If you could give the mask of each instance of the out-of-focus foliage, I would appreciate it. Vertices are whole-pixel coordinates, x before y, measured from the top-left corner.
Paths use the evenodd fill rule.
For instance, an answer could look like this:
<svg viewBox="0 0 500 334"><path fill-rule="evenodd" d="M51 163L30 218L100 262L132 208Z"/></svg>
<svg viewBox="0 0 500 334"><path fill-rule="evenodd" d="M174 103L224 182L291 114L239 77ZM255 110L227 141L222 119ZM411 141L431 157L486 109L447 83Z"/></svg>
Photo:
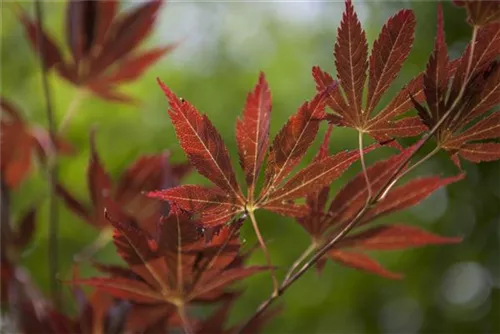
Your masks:
<svg viewBox="0 0 500 334"><path fill-rule="evenodd" d="M319 65L328 72L335 74L332 55L336 32L344 5L340 2L282 3L175 2L167 4L162 10L156 30L146 45L163 45L181 41L177 49L146 72L139 81L122 88L124 92L140 98L141 103L136 106L113 104L91 97L84 98L66 131L66 137L77 151L77 155L60 160L60 182L71 185L78 198L87 198L86 171L89 154L89 128L97 124L99 133L96 143L100 156L112 177L117 178L140 154L157 154L170 148L174 162L185 160L166 112L167 104L154 78L160 77L166 84L207 114L221 133L232 156L237 156L237 148L233 130L247 93L251 88L260 70L265 71L273 96L272 137L301 103L312 96L315 87L310 73L312 65ZM500 332L496 315L500 312L500 270L498 264L500 232L500 179L498 162L474 165L464 161L463 167L469 176L461 182L438 191L418 207L391 217L390 221L411 223L443 235L458 235L464 237L463 243L447 247L432 247L395 253L374 254L386 268L405 274L405 280L394 282L328 263L320 278L313 270L302 278L282 297L286 309L270 322L265 332L324 333ZM1 95L16 103L24 113L22 117L32 123L46 125L39 65L9 4L1 3ZM384 21L398 8L414 8L417 22L414 47L395 82L381 100L382 106L413 76L423 69L431 51L435 34L436 3L431 2L370 2L356 5L367 32L368 43L372 43ZM44 203L37 216L39 224L34 239L22 253L22 261L44 292L48 290L47 240L48 234L46 195L47 186L42 175L34 174L12 194L14 214L21 219L33 203ZM257 215L275 264L284 269L307 247L309 238L306 232L288 219L273 214L263 213ZM73 256L96 237L97 232L66 209L61 209L60 240L61 278L69 277ZM462 52L471 34L464 9L444 3L446 37L452 60ZM235 322L247 317L270 291L270 279L264 275L249 279L250 289L242 296L232 315ZM73 98L74 88L53 74L50 76L57 120L61 121ZM56 33L53 38L62 42L65 4L61 2L44 2L47 27ZM331 147L337 150L356 148L355 133L337 127L333 133ZM417 169L420 174L443 171L456 172L456 167L442 154ZM100 262L120 262L110 244L96 255ZM242 239L249 247L257 242L250 226L244 226ZM353 169L333 185L336 189L359 170ZM186 183L204 184L203 178L195 174L187 178ZM258 250L250 259L253 264L266 262ZM94 269L83 267L82 276L92 275ZM33 10L31 3L20 3L27 11ZM130 2L124 8L138 5ZM281 278L285 270L278 269Z"/></svg>

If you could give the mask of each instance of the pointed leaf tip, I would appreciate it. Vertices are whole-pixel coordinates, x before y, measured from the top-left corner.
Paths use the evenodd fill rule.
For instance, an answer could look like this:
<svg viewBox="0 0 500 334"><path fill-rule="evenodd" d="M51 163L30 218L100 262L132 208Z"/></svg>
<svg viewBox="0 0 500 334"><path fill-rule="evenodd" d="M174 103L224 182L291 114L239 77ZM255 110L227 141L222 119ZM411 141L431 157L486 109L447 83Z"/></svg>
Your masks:
<svg viewBox="0 0 500 334"><path fill-rule="evenodd" d="M206 177L219 187L225 190L235 198L242 202L242 198L241 191L237 182L228 152L220 134L205 114L201 114L192 104L182 98L177 97L173 92L164 85L160 83L169 101L170 106L168 113L175 130L178 139L192 166L196 168L200 174Z"/></svg>
<svg viewBox="0 0 500 334"><path fill-rule="evenodd" d="M269 140L270 118L272 106L271 94L264 73L260 72L258 81L254 88L247 96L242 118L239 118L236 125L236 136L241 167L244 169L246 182L253 189L257 179L269 145Z"/></svg>

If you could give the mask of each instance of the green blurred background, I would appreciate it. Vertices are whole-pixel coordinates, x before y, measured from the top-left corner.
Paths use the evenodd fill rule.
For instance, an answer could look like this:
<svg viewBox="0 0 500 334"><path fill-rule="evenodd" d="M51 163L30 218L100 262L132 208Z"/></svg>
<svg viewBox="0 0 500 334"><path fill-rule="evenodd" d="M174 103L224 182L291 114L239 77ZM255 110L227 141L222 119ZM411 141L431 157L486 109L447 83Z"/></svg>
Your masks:
<svg viewBox="0 0 500 334"><path fill-rule="evenodd" d="M156 77L160 77L178 94L191 102L209 116L224 138L237 166L234 124L243 107L246 94L255 83L260 70L265 71L272 91L273 103L271 134L275 134L297 107L315 92L310 68L316 64L334 73L332 51L344 6L341 2L173 2L163 7L155 32L146 44L153 45L182 41L177 49L154 66L139 81L122 88L142 101L139 106L112 104L92 97L85 99L67 131L67 137L78 150L77 155L60 160L60 179L83 199L87 199L86 174L89 128L98 124L97 147L107 169L114 178L141 154L157 153L165 149L171 150L173 160L182 161L185 157L177 142L166 112L167 102L156 83ZM468 179L437 192L419 206L385 220L413 224L444 235L465 237L462 244L447 246L436 246L400 252L374 254L388 269L405 273L405 280L392 281L329 263L320 277L314 270L299 280L280 300L284 310L265 327L267 333L500 333L500 279L499 256L500 222L500 180L498 163L471 164L464 162ZM45 127L46 123L39 64L7 2L3 2L1 12L1 95L18 104L27 120ZM386 19L402 8L414 8L418 23L413 51L385 101L424 67L432 47L435 32L436 2L369 2L354 3L371 43L375 39ZM34 203L42 203L38 216L38 228L35 239L23 255L23 262L43 291L48 291L47 236L47 186L40 172L35 172L13 195L14 214L19 215ZM269 245L274 263L282 268L280 276L308 244L309 238L301 227L288 218L258 212L257 216ZM94 239L97 232L60 206L60 266L62 279L68 276L74 254ZM459 56L472 32L465 21L465 12L449 3L444 3L447 40L452 57ZM244 294L232 314L232 322L249 316L271 290L269 275L261 275L247 280ZM62 118L76 90L52 74L50 81L58 122ZM66 2L45 2L46 24L59 41L64 42L63 17ZM458 172L443 153L417 169L416 174L432 174L452 175ZM352 130L335 129L330 148L331 152L356 147L356 135ZM97 254L97 259L104 262L118 262L112 244ZM243 226L243 238L250 246L256 242L251 226ZM337 189L360 169L356 166L334 185ZM249 261L253 263L265 263L261 252L257 251ZM207 182L196 174L185 180L189 183ZM91 269L84 267L82 275L94 274ZM33 4L20 2L31 13ZM318 142L305 158L310 161ZM126 1L123 10L138 4ZM376 154L369 157L369 162L378 158Z"/></svg>

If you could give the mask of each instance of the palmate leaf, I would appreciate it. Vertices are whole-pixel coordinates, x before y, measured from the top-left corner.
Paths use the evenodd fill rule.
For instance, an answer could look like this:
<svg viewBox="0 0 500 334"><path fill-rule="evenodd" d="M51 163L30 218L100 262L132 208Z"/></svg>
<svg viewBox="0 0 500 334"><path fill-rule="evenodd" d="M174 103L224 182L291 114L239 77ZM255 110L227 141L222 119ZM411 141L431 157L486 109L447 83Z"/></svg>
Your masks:
<svg viewBox="0 0 500 334"><path fill-rule="evenodd" d="M24 12L19 14L19 18L25 29L28 40L35 51L39 54L38 39L43 38L46 52L45 59L47 68L54 68L59 75L76 86L86 88L95 95L110 101L126 103L136 102L133 98L116 90L120 84L126 83L134 80L141 76L145 70L174 48L174 44L141 52L135 51L138 47L151 33L155 20L163 1L159 0L148 1L134 9L122 14L118 12L119 2L115 0L98 1L90 0L70 0L67 5L66 20L66 43L70 52L71 60L65 59L63 52L47 31L38 31L38 24Z"/></svg>
<svg viewBox="0 0 500 334"><path fill-rule="evenodd" d="M70 283L89 285L104 291L118 298L128 300L134 303L133 318L147 310L149 314L154 316L142 318L142 323L129 321L128 326L141 331L161 320L171 317L178 307L183 307L194 302L216 301L227 298L227 288L234 282L268 269L269 268L256 266L245 267L241 258L239 235L239 223L221 228L208 243L199 232L196 221L191 220L190 216L176 209L172 210L170 215L160 222L155 237L139 227L139 224L116 207L110 206L107 215L114 227L114 242L119 254L127 264L128 268L104 265L97 265L96 268L110 276L84 279L75 279Z"/></svg>
<svg viewBox="0 0 500 334"><path fill-rule="evenodd" d="M339 241L318 263L319 269L323 266L327 257L344 265L376 274L389 278L400 278L401 275L389 271L363 252L369 250L392 250L419 247L432 244L442 244L460 242L460 238L438 236L415 227L402 225L383 225L366 229L367 225L375 220L388 214L406 209L421 202L439 188L462 179L465 175L461 174L454 177L443 178L437 177L424 177L415 179L392 189L363 215L354 231ZM311 235L314 245L320 246L335 236L341 228L348 224L366 204L366 199L368 195L364 173L359 173L337 193L328 206L328 199L329 187L322 188L315 194L308 196L309 215L298 220L307 232ZM377 193L392 178L398 167L407 157L413 153L416 145L404 150L399 154L374 164L367 169L366 173L371 184L373 192Z"/></svg>
<svg viewBox="0 0 500 334"><path fill-rule="evenodd" d="M333 156L326 156L322 159L311 164L286 181L292 171L300 161L314 140L319 129L319 122L324 116L324 106L327 91L336 89L334 85L314 97L311 102L304 103L288 121L277 135L268 150L271 101L268 85L262 73L254 90L248 95L243 117L237 124L237 138L241 164L244 171L247 185L246 195L241 189L236 179L227 150L220 136L207 117L201 114L188 102L177 97L170 89L160 82L170 104L169 114L171 118L179 140L193 166L203 175L213 182L216 187L212 188L188 185L161 191L150 192L148 196L174 202L183 209L200 215L201 222L206 226L216 226L229 221L236 216L262 208L281 214L292 216L306 215L307 207L292 202L314 191L318 187L328 185L337 178L353 163L360 157L358 152L343 152ZM264 184L259 193L254 193L259 170L266 155L267 159Z"/></svg>
<svg viewBox="0 0 500 334"><path fill-rule="evenodd" d="M237 139L241 165L245 173L246 185L246 193L242 191L234 172L227 149L221 137L206 115L201 114L192 104L177 96L158 79L160 85L169 101L170 107L168 111L179 141L191 164L216 186L211 188L188 185L148 193L150 197L162 199L178 206L183 210L196 214L205 228L219 226L229 222L236 217L250 217L252 224L271 271L275 293L277 292L278 284L267 248L258 226L254 213L257 209L263 209L287 216L299 217L307 214L307 207L293 202L328 184L337 178L359 158L359 151L340 153L334 156L329 156L306 167L290 178L290 173L297 166L316 137L320 121L324 118L325 99L329 90L336 90L336 84L331 84L309 102L304 103L296 114L292 115L276 136L268 150L271 101L269 89L263 73L261 73L257 84L252 92L248 95L243 116L237 123ZM264 173L264 184L260 192L255 191L261 165L267 154L267 161Z"/></svg>
<svg viewBox="0 0 500 334"><path fill-rule="evenodd" d="M338 33L334 51L335 63L342 90L331 90L327 102L335 114L328 114L327 119L332 123L343 126L354 128L373 137L380 142L386 141L396 137L406 137L418 135L427 128L416 118L404 118L400 120L395 119L413 108L409 94L413 94L414 98L421 101L423 97L421 75L414 79L385 107L378 114L374 115L374 111L383 95L397 76L405 60L408 56L413 42L415 25L415 18L413 12L409 10L402 10L388 20L374 44L371 54L368 60L368 48L365 34L351 2L346 0L346 7ZM322 90L333 82L333 78L318 67L313 67L313 74L318 92ZM368 89L366 103L363 107L363 97L368 67Z"/></svg>
<svg viewBox="0 0 500 334"><path fill-rule="evenodd" d="M487 112L498 107L500 100L500 67L495 59L500 55L500 23L494 23L477 28L476 38L473 42L475 47L468 45L462 56L455 63L449 62L445 40L442 8L438 7L438 31L433 52L427 66L424 78L424 88L427 107L416 101L414 103L423 122L430 128L443 121L443 125L438 130L435 136L438 146L449 152L454 162L460 167L459 156L473 162L490 161L500 159L500 144L493 142L483 142L500 137L499 110L494 110L485 117L481 119ZM442 120L447 112L451 113L447 119Z"/></svg>

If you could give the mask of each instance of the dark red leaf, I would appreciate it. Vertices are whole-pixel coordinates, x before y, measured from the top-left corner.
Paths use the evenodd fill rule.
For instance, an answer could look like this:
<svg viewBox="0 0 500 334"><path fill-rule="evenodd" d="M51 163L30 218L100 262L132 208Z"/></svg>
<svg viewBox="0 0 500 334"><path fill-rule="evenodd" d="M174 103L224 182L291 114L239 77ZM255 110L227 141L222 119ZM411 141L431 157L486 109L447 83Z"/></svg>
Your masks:
<svg viewBox="0 0 500 334"><path fill-rule="evenodd" d="M203 175L209 179L222 189L228 192L229 196L242 200L241 191L235 177L232 165L226 148L220 135L206 116L199 113L193 105L182 99L180 99L160 81L158 81L168 99L170 104L169 114L176 131L177 136L192 165Z"/></svg>
<svg viewBox="0 0 500 334"><path fill-rule="evenodd" d="M354 216L366 203L368 193L366 184L365 175L361 172L341 189L329 206L327 221L334 222L337 224L343 224L351 220ZM378 162L367 168L366 172L371 185L372 193L377 193L384 186L395 176L395 172L399 169L400 164L404 162L407 158L413 154L418 144L406 149L399 154Z"/></svg>
<svg viewBox="0 0 500 334"><path fill-rule="evenodd" d="M300 161L316 137L319 127L319 121L324 118L325 97L325 93L320 93L310 102L303 104L297 113L290 118L275 138L269 152L266 171L266 190L263 191L263 196L273 188L277 187L281 182L292 170Z"/></svg>
<svg viewBox="0 0 500 334"><path fill-rule="evenodd" d="M148 197L157 198L167 201L171 201L184 210L200 215L201 222L208 226L212 226L229 221L235 215L239 212L244 211L244 207L230 197L227 197L225 193L216 188L209 188L193 185L185 185L165 190L149 192Z"/></svg>
<svg viewBox="0 0 500 334"><path fill-rule="evenodd" d="M459 152L460 156L467 160L477 163L485 161L494 161L500 159L500 143L479 143L477 144L466 144L462 146Z"/></svg>
<svg viewBox="0 0 500 334"><path fill-rule="evenodd" d="M312 163L304 169L300 171L280 188L276 191L270 193L267 201L271 204L274 202L281 202L304 197L309 194L315 192L316 189L320 189L331 184L336 179L342 175L351 165L359 159L359 150L340 153ZM376 147L372 146L368 151Z"/></svg>
<svg viewBox="0 0 500 334"><path fill-rule="evenodd" d="M48 68L55 67L59 75L73 84L80 87L84 87L95 95L112 102L136 104L134 99L117 91L118 84L135 80L150 66L174 47L170 45L154 49L141 53L133 53L137 48L150 34L163 0L150 0L123 14L118 14L119 4L117 0L95 1L85 1L70 0L68 4L66 15L66 26L67 46L70 50L71 60L64 62L63 53L52 39L47 32L38 32L38 22L31 20L24 12L19 15L31 44L38 53L38 41L42 35L45 46L45 62Z"/></svg>
<svg viewBox="0 0 500 334"><path fill-rule="evenodd" d="M409 10L401 10L394 16L390 18L384 26L378 38L374 43L372 52L370 58L370 72L368 90L368 97L366 113L370 114L378 103L382 95L389 87L400 71L403 64L410 52L413 41L416 22L413 12ZM360 87L361 92L363 87Z"/></svg>
<svg viewBox="0 0 500 334"><path fill-rule="evenodd" d="M109 33L109 28L110 28L118 10L119 5L118 1L114 0L108 0L104 1L97 1L97 10L96 25L94 43L97 46L102 47L107 37L110 38Z"/></svg>
<svg viewBox="0 0 500 334"><path fill-rule="evenodd" d="M423 230L417 227L401 225L383 225L368 230L345 238L339 243L337 247L342 248L356 248L366 250L393 250L404 249L429 245L455 243L461 242L463 238L457 237L442 237Z"/></svg>
<svg viewBox="0 0 500 334"><path fill-rule="evenodd" d="M384 198L377 202L377 204L365 214L360 224L367 223L381 216L400 210L406 209L419 203L440 188L461 180L465 177L465 174L460 174L455 177L441 178L436 176L419 178L412 180L401 186L395 188L388 192Z"/></svg>
<svg viewBox="0 0 500 334"><path fill-rule="evenodd" d="M366 73L368 66L368 46L366 40L365 32L361 29L361 24L350 0L347 0L345 9L340 26L337 33L337 40L334 51L335 63L338 73L339 80L350 107L347 118L352 122L358 122L362 114L362 96L364 86L366 79Z"/></svg>
<svg viewBox="0 0 500 334"><path fill-rule="evenodd" d="M210 240L204 240L198 230L199 225L188 216L173 207L169 216L159 223L157 232L158 237L153 239L146 231L142 230L134 220L122 212L111 203L108 218L115 228L114 241L119 254L127 263L130 269L111 266L97 266L100 270L110 274L111 278L96 278L76 280L75 284L87 284L108 292L119 298L129 299L140 304L147 304L160 308L176 306L181 302L185 305L191 301L213 301L224 297L227 286L231 283L267 269L263 267L243 267L243 263L240 259L239 225L224 227L216 232L215 236Z"/></svg>
<svg viewBox="0 0 500 334"><path fill-rule="evenodd" d="M428 63L424 78L424 89L427 103L429 108L431 119L434 125L445 113L446 94L448 90L448 83L451 75L450 66L444 32L444 25L442 8L439 4L438 9L438 16L437 20L438 24L434 50Z"/></svg>
<svg viewBox="0 0 500 334"><path fill-rule="evenodd" d="M177 45L169 45L164 47L152 49L136 56L131 57L122 61L117 70L104 78L98 78L98 82L111 85L133 81L139 78L147 68L156 62L163 56L171 52Z"/></svg>
<svg viewBox="0 0 500 334"><path fill-rule="evenodd" d="M239 119L236 125L236 135L241 166L245 172L247 185L253 189L255 185L262 164L268 149L269 143L269 138L270 116L272 107L271 96L268 85L265 79L265 75L261 73L257 84L253 92L248 95L242 119Z"/></svg>
<svg viewBox="0 0 500 334"><path fill-rule="evenodd" d="M328 254L331 259L344 265L349 267L379 275L380 276L391 279L401 279L402 275L398 273L391 272L384 268L377 262L366 255L361 253L354 252L350 252L335 250L331 250Z"/></svg>
<svg viewBox="0 0 500 334"><path fill-rule="evenodd" d="M151 0L139 6L135 9L115 20L110 28L109 36L104 45L99 57L92 63L89 76L95 77L109 66L114 63L120 60L137 46L150 34L159 9L162 3L162 0Z"/></svg>
<svg viewBox="0 0 500 334"><path fill-rule="evenodd" d="M349 122L354 122L350 117L349 111L349 107L344 100L342 93L340 89L329 90L329 97L327 100L327 105L334 111L344 116L329 114L328 113L327 117L334 117L336 121L331 123L341 126L347 126L348 123L344 122L342 118L346 118L350 120ZM330 85L335 83L335 80L327 73L321 70L319 66L314 66L312 70L313 77L316 83L316 91L322 91ZM330 118L329 121L333 121Z"/></svg>
<svg viewBox="0 0 500 334"><path fill-rule="evenodd" d="M56 184L56 191L57 195L61 198L68 209L81 218L85 221L90 222L88 223L94 224L95 222L93 219L92 213L90 211L86 206L71 194L66 188L59 184Z"/></svg>
<svg viewBox="0 0 500 334"><path fill-rule="evenodd" d="M444 39L442 10L439 6L438 15L438 33L433 53L428 63L424 81L428 110L416 100L414 103L423 122L430 128L442 123L435 136L440 147L449 152L454 163L460 167L459 157L475 162L498 160L500 156L499 150L496 143L474 143L474 141L494 139L498 137L497 132L498 115L494 113L481 120L476 120L500 103L500 67L494 59L500 54L500 22L477 29L477 35L473 42L475 47L469 45L462 56L456 61L452 63L448 62L446 45ZM442 120L446 112L450 115L446 120Z"/></svg>
<svg viewBox="0 0 500 334"><path fill-rule="evenodd" d="M19 17L24 27L26 33L31 45L36 52L41 56L40 46L43 42L43 48L45 52L43 57L46 68L51 68L56 65L63 62L63 59L60 51L57 45L50 35L49 35L44 31L39 31L37 22L31 20L25 13L21 13Z"/></svg>
<svg viewBox="0 0 500 334"><path fill-rule="evenodd" d="M70 282L71 284L88 285L96 288L112 295L118 298L144 304L156 304L162 301L161 298L153 293L148 285L136 280L127 279L114 276L111 278L99 278L81 279Z"/></svg>
<svg viewBox="0 0 500 334"><path fill-rule="evenodd" d="M310 211L308 207L304 205L301 205L289 203L280 203L274 202L276 203L269 203L262 206L262 208L279 214L284 216L298 218L304 217L310 213Z"/></svg>
<svg viewBox="0 0 500 334"><path fill-rule="evenodd" d="M391 141L391 146L402 148L397 142L392 142L394 137L402 137L415 136L426 130L425 126L417 123L416 118L409 121L403 119L397 120L394 118L412 110L411 95L418 101L422 101L423 97L422 84L422 76L419 76L406 85L394 99L376 115L372 115L381 98L397 76L411 49L416 22L413 12L409 10L402 10L388 20L374 44L369 61L370 67L366 103L363 107L363 98L368 66L368 49L365 36L351 2L346 0L346 7L338 33L334 55L339 81L346 99L339 90L330 90L327 102L328 106L333 110L333 114L327 114L326 119L332 124L350 127L367 134L380 142ZM317 91L322 91L334 81L332 77L318 67L313 67L313 73Z"/></svg>
<svg viewBox="0 0 500 334"><path fill-rule="evenodd" d="M67 34L67 43L70 47L74 61L78 65L82 57L86 56L91 49L96 33L96 19L98 7L98 1L83 0L81 1L69 1L66 18Z"/></svg>

